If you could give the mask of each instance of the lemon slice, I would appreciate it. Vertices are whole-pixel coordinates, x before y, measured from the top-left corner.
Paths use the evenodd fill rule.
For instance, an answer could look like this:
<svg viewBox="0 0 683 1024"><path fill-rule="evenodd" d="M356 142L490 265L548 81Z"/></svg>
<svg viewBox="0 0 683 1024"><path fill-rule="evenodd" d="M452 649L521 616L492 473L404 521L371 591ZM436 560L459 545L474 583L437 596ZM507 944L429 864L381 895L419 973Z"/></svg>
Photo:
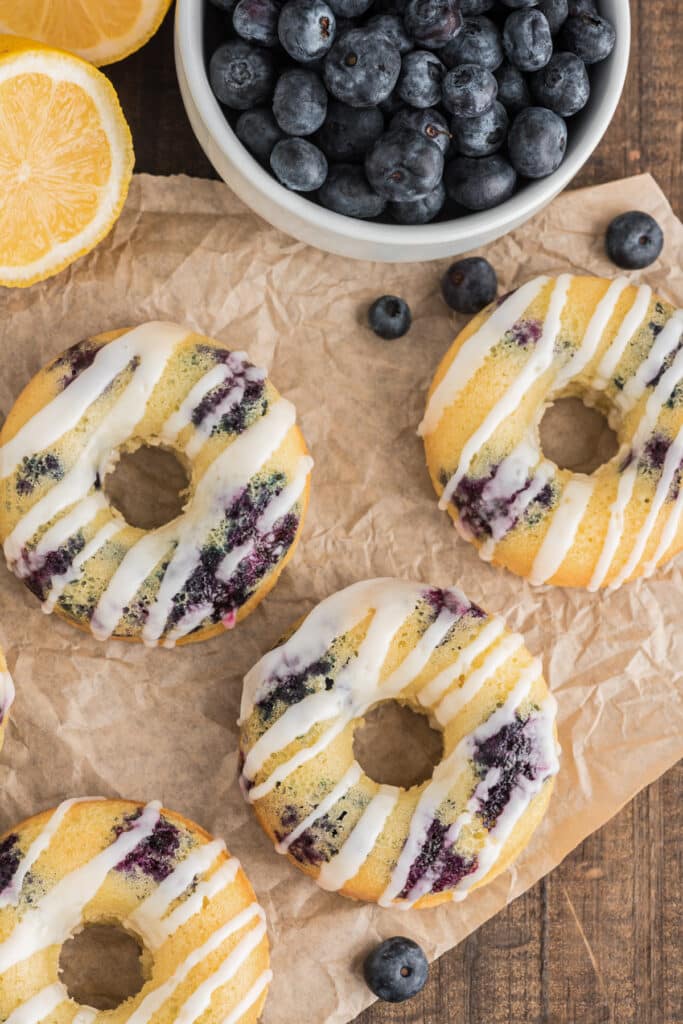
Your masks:
<svg viewBox="0 0 683 1024"><path fill-rule="evenodd" d="M0 286L26 286L52 275L94 247L110 230L123 207L132 173L134 158L130 132L112 85L102 73L77 57L14 37L0 36Z"/></svg>
<svg viewBox="0 0 683 1024"><path fill-rule="evenodd" d="M7 33L40 41L50 46L72 52L99 66L117 61L139 49L157 30L170 6L171 0L0 0L0 33Z"/></svg>

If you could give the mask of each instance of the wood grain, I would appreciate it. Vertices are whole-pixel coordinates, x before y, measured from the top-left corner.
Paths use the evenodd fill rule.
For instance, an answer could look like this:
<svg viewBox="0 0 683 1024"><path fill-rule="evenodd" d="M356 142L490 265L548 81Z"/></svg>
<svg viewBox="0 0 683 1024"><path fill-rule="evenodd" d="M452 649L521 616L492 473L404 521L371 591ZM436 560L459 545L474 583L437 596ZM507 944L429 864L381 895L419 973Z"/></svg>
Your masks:
<svg viewBox="0 0 683 1024"><path fill-rule="evenodd" d="M683 844L683 766L678 766L642 793L604 828L590 837L549 876L435 964L423 994L401 1007L378 1003L359 1017L357 1024L621 1024L683 1024ZM633 55L625 92L611 127L594 155L575 181L579 187L645 171L652 172L679 215L683 214L682 148L683 144L683 3L678 0L631 0L633 23ZM108 70L134 132L138 171L216 177L190 130L180 99L172 61L172 20L170 15L155 38L139 53Z"/></svg>

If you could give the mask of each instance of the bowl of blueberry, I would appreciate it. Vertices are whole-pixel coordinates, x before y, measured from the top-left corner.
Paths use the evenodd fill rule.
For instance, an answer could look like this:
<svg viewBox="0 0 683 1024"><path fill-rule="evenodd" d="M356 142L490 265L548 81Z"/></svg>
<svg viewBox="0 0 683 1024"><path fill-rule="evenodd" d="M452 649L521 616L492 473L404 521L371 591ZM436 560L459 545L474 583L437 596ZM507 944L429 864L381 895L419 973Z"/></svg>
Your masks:
<svg viewBox="0 0 683 1024"><path fill-rule="evenodd" d="M492 241L523 223L564 189L596 147L610 123L623 88L631 43L628 0L177 0L175 45L178 79L190 122L211 163L239 197L274 226L312 245L344 256L393 262L431 259L458 254Z"/></svg>

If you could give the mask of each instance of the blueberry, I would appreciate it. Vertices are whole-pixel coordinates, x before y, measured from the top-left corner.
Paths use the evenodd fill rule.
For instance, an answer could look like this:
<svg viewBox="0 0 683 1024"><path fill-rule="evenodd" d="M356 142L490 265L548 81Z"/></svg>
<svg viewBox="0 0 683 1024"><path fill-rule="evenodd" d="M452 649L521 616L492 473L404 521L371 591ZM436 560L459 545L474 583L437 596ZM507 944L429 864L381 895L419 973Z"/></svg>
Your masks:
<svg viewBox="0 0 683 1024"><path fill-rule="evenodd" d="M281 10L278 23L278 35L283 48L294 60L304 63L320 59L328 52L334 40L336 28L336 19L334 13L324 0L289 0Z"/></svg>
<svg viewBox="0 0 683 1024"><path fill-rule="evenodd" d="M523 9L537 6L539 0L500 0L506 7L516 9Z"/></svg>
<svg viewBox="0 0 683 1024"><path fill-rule="evenodd" d="M451 124L456 151L465 156L474 157L487 156L498 151L504 144L508 129L508 117L505 107L497 100L488 111L476 117L453 117Z"/></svg>
<svg viewBox="0 0 683 1024"><path fill-rule="evenodd" d="M327 93L319 76L314 71L298 68L283 73L276 84L273 99L273 112L281 129L291 135L306 136L311 134L321 127L325 119L327 110Z"/></svg>
<svg viewBox="0 0 683 1024"><path fill-rule="evenodd" d="M508 161L498 154L478 159L459 157L447 164L444 180L449 195L456 203L470 211L478 211L492 208L510 198L515 190L518 175Z"/></svg>
<svg viewBox="0 0 683 1024"><path fill-rule="evenodd" d="M370 30L383 32L387 37L392 45L397 48L402 56L411 51L414 47L413 41L406 31L402 18L396 14L390 13L377 14L369 20L366 27Z"/></svg>
<svg viewBox="0 0 683 1024"><path fill-rule="evenodd" d="M458 36L463 27L463 19L459 7L458 0L408 0L404 12L404 20L407 31L419 45L433 49L441 48Z"/></svg>
<svg viewBox="0 0 683 1024"><path fill-rule="evenodd" d="M379 109L388 117L392 117L398 112L406 109L404 102L399 95L397 90L395 88L388 97L387 97L378 104Z"/></svg>
<svg viewBox="0 0 683 1024"><path fill-rule="evenodd" d="M485 16L475 16L464 19L463 28L460 34L441 51L440 56L447 67L451 68L461 64L475 64L493 71L501 64L504 58L500 33L494 22Z"/></svg>
<svg viewBox="0 0 683 1024"><path fill-rule="evenodd" d="M323 206L339 214L360 219L367 219L380 216L386 207L386 200L379 196L370 186L362 168L354 164L335 164L330 168L327 179L318 193L318 199Z"/></svg>
<svg viewBox="0 0 683 1024"><path fill-rule="evenodd" d="M392 201L403 202L424 197L435 189L443 174L444 155L436 144L417 131L403 128L392 128L373 145L366 158L365 168L368 179L376 192Z"/></svg>
<svg viewBox="0 0 683 1024"><path fill-rule="evenodd" d="M271 110L263 107L259 107L243 112L238 119L235 128L236 135L253 156L263 163L268 163L274 145L283 137L283 133L276 121Z"/></svg>
<svg viewBox="0 0 683 1024"><path fill-rule="evenodd" d="M613 50L616 42L616 32L611 23L597 14L587 13L581 13L568 18L563 27L560 38L563 48L576 54L586 64L591 64L599 62L607 58Z"/></svg>
<svg viewBox="0 0 683 1024"><path fill-rule="evenodd" d="M515 114L531 104L531 97L525 76L516 68L508 62L504 62L495 72L498 88L498 97L510 114Z"/></svg>
<svg viewBox="0 0 683 1024"><path fill-rule="evenodd" d="M435 105L441 100L442 79L446 69L439 59L431 52L424 50L413 50L402 58L401 70L397 84L397 91L402 100L411 106L422 109Z"/></svg>
<svg viewBox="0 0 683 1024"><path fill-rule="evenodd" d="M408 938L397 936L384 941L367 956L363 964L364 975L367 985L378 998L388 1002L401 1002L414 996L421 991L426 983L429 969L427 959L419 946Z"/></svg>
<svg viewBox="0 0 683 1024"><path fill-rule="evenodd" d="M465 16L482 14L491 10L495 5L495 0L460 0L460 5L461 13Z"/></svg>
<svg viewBox="0 0 683 1024"><path fill-rule="evenodd" d="M569 15L569 7L568 0L540 0L539 9L547 18L551 32L554 36L558 33Z"/></svg>
<svg viewBox="0 0 683 1024"><path fill-rule="evenodd" d="M270 159L271 166L277 178L283 185L291 190L305 192L313 191L321 187L327 175L327 162L323 153L314 145L305 139L295 138L288 138L280 141L274 146Z"/></svg>
<svg viewBox="0 0 683 1024"><path fill-rule="evenodd" d="M531 80L531 86L535 101L540 105L548 108L563 117L572 116L584 107L588 101L590 93L590 81L584 64L575 54L558 52L554 54L547 66L534 74Z"/></svg>
<svg viewBox="0 0 683 1024"><path fill-rule="evenodd" d="M508 146L511 163L517 172L524 177L535 179L544 177L554 172L560 165L565 155L567 143L567 129L565 121L558 115L542 107L529 107L518 114L511 125L508 137Z"/></svg>
<svg viewBox="0 0 683 1024"><path fill-rule="evenodd" d="M400 225L416 225L428 223L434 219L441 211L445 203L446 194L443 182L439 182L436 188L425 197L407 202L394 202L389 204L389 210L394 220Z"/></svg>
<svg viewBox="0 0 683 1024"><path fill-rule="evenodd" d="M274 77L274 69L271 55L269 51L251 45L242 40L232 40L221 45L214 53L210 60L209 75L212 90L219 101L236 110L249 109L261 103L271 94Z"/></svg>
<svg viewBox="0 0 683 1024"><path fill-rule="evenodd" d="M487 260L479 257L473 257L460 260L452 264L442 277L441 288L444 299L451 309L463 314L476 314L495 300L498 288L498 280L495 270Z"/></svg>
<svg viewBox="0 0 683 1024"><path fill-rule="evenodd" d="M396 84L401 68L401 55L382 32L367 30L363 28L355 28L343 33L336 41L324 60L324 78L328 91L338 99L354 107L375 106L390 95Z"/></svg>
<svg viewBox="0 0 683 1024"><path fill-rule="evenodd" d="M503 30L503 47L510 62L519 69L527 72L539 70L549 62L553 52L553 43L548 21L539 10L532 9L512 12L507 18Z"/></svg>
<svg viewBox="0 0 683 1024"><path fill-rule="evenodd" d="M330 4L336 15L347 18L356 18L364 14L372 4L372 0L331 0Z"/></svg>
<svg viewBox="0 0 683 1024"><path fill-rule="evenodd" d="M447 72L442 84L443 105L452 114L463 117L471 117L483 114L492 108L498 91L498 84L492 72L485 68L472 64L463 64Z"/></svg>
<svg viewBox="0 0 683 1024"><path fill-rule="evenodd" d="M233 12L233 25L237 34L247 41L261 44L270 47L275 46L278 41L278 27L279 7L275 0L239 0Z"/></svg>
<svg viewBox="0 0 683 1024"><path fill-rule="evenodd" d="M568 13L571 17L584 13L595 14L599 14L597 7L596 0L568 0Z"/></svg>
<svg viewBox="0 0 683 1024"><path fill-rule="evenodd" d="M664 238L661 227L653 217L646 213L638 211L631 211L618 216L612 220L607 230L606 241L607 255L616 265L625 269L642 269L649 266L657 260L663 248Z"/></svg>
<svg viewBox="0 0 683 1024"><path fill-rule="evenodd" d="M385 340L394 340L406 334L411 327L412 319L411 311L406 301L394 295L384 295L373 302L368 311L368 323L373 332Z"/></svg>
<svg viewBox="0 0 683 1024"><path fill-rule="evenodd" d="M452 137L446 119L437 109L430 108L422 110L411 108L405 108L395 114L391 121L390 128L408 128L419 132L435 143L444 155L448 151Z"/></svg>
<svg viewBox="0 0 683 1024"><path fill-rule="evenodd" d="M329 160L342 162L362 161L368 150L384 131L384 118L382 112L376 107L357 109L332 99L328 101L327 115L324 123L317 135L316 142Z"/></svg>

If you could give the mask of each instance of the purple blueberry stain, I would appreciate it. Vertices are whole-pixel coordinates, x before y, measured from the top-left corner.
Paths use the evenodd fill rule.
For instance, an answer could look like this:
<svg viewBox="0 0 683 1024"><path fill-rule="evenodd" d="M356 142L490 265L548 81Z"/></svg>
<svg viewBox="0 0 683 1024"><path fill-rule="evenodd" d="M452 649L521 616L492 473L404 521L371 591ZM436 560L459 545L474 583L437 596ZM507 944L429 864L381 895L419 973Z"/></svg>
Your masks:
<svg viewBox="0 0 683 1024"><path fill-rule="evenodd" d="M494 479L500 467L499 463L492 465L488 475L479 477L464 475L453 493L452 502L465 529L477 540L485 540L493 536L495 526L497 539L512 530L522 518L528 526L534 526L556 502L555 486L550 482L545 484L526 506L522 512L513 512L513 507L519 498L532 487L534 479L528 475L521 487L505 495L487 493L488 486ZM449 475L445 470L439 476L444 487L448 483Z"/></svg>
<svg viewBox="0 0 683 1024"><path fill-rule="evenodd" d="M525 720L517 716L491 736L480 742L475 742L473 757L474 766L482 780L490 769L498 769L499 775L495 783L487 788L485 796L479 801L478 811L486 828L491 830L509 802L514 791L523 779L533 782L549 769L542 761L539 746L538 726L543 720L537 715L531 714Z"/></svg>
<svg viewBox="0 0 683 1024"><path fill-rule="evenodd" d="M125 873L142 872L159 884L173 871L176 855L180 845L180 830L161 816L150 835L144 839L121 861L116 865L115 870ZM117 826L114 830L116 837L130 830L143 813L141 808L124 818L124 824Z"/></svg>
<svg viewBox="0 0 683 1024"><path fill-rule="evenodd" d="M503 337L504 342L524 348L537 344L541 337L543 332L543 323L535 319L520 319L507 331Z"/></svg>
<svg viewBox="0 0 683 1024"><path fill-rule="evenodd" d="M448 844L448 836L451 826L446 824L435 818L430 824L419 854L411 864L405 884L399 895L399 899L407 899L417 884L429 873L431 881L429 892L436 893L454 888L462 879L476 870L477 866L476 858L464 856L457 852L452 844Z"/></svg>
<svg viewBox="0 0 683 1024"><path fill-rule="evenodd" d="M23 497L31 494L36 486L47 478L57 481L64 477L64 469L59 459L52 451L44 454L36 454L24 457L17 471L15 487L17 494Z"/></svg>
<svg viewBox="0 0 683 1024"><path fill-rule="evenodd" d="M22 551L21 564L24 570L22 577L27 587L40 601L44 601L49 594L51 582L54 577L63 575L68 571L75 557L85 547L85 539L80 531L70 538L65 544L37 559L34 553L25 547Z"/></svg>
<svg viewBox="0 0 683 1024"><path fill-rule="evenodd" d="M325 687L329 689L328 682L333 686L333 681L329 674L334 669L334 659L330 654L326 655L299 671L289 673L272 681L269 686L267 695L260 699L255 705L264 721L269 721L272 717L278 703L288 706L295 704L314 692L315 688L311 683L315 679L322 676L325 680Z"/></svg>
<svg viewBox="0 0 683 1024"><path fill-rule="evenodd" d="M59 379L58 383L60 388L64 390L79 377L82 372L90 367L101 347L87 339L73 345L55 359L49 368L50 371L64 368L65 372Z"/></svg>
<svg viewBox="0 0 683 1024"><path fill-rule="evenodd" d="M13 833L4 838L0 844L0 893L2 893L10 884L15 875L22 858L22 854L19 845L19 839L18 835Z"/></svg>

